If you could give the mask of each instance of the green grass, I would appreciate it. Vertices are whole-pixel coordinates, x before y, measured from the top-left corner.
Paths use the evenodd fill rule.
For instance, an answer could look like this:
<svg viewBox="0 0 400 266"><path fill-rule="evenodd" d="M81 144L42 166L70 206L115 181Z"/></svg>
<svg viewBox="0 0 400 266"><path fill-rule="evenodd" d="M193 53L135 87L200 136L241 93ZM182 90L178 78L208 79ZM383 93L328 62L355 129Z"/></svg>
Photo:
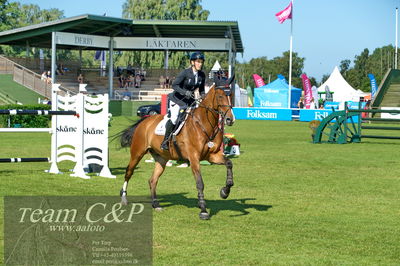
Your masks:
<svg viewBox="0 0 400 266"><path fill-rule="evenodd" d="M228 200L222 200L219 196L219 190L225 182L226 169L222 166L202 166L207 204L212 216L210 221L202 221L198 219L197 193L190 169L169 167L159 181L158 192L164 211L154 213L154 265L161 265L379 265L400 265L400 214L399 210L400 166L397 154L400 148L400 142L373 140L357 144L336 145L330 144L312 144L308 124L299 122L237 121L235 125L226 131L234 133L241 144L242 155L233 159L235 185ZM117 150L117 143L110 143L110 168L117 177L116 181L95 176L89 180L74 178L66 174L52 175L42 172L50 166L46 163L0 164L0 195L117 195L123 182L123 173L130 157L127 150ZM3 134L0 139L0 157L23 156L50 156L50 136L46 134ZM152 171L152 165L142 161L129 185L128 195L149 195L147 181ZM131 123L126 117L116 117L112 122L111 134L119 131ZM0 200L0 260L2 260L3 230L3 204ZM72 167L72 163L62 163L60 168L65 171Z"/></svg>
<svg viewBox="0 0 400 266"><path fill-rule="evenodd" d="M35 92L13 81L13 78L11 74L4 74L0 75L0 91L3 95L7 95L12 99L24 104L37 104L38 100L41 96Z"/></svg>

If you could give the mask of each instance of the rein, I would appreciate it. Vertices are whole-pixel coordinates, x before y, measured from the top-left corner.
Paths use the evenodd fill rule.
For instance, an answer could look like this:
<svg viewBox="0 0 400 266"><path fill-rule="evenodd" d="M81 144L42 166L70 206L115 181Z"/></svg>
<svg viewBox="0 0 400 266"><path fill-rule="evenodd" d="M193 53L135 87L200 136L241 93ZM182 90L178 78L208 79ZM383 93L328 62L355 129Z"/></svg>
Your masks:
<svg viewBox="0 0 400 266"><path fill-rule="evenodd" d="M206 109L206 113L207 119L213 129L213 131L211 135L208 134L207 131L201 123L200 119L194 115L194 111L190 113L196 124L197 123L198 124L200 128L207 137L209 141L209 142L213 141L219 132L223 132L225 123L225 118L228 111L232 109L232 105L223 105L217 104L217 109L209 108L211 107L205 105L200 102L198 107L201 107ZM211 112L215 119L215 115L219 116L217 126L213 126L209 119L208 118L208 112ZM220 111L220 107L229 107L229 109L224 112Z"/></svg>

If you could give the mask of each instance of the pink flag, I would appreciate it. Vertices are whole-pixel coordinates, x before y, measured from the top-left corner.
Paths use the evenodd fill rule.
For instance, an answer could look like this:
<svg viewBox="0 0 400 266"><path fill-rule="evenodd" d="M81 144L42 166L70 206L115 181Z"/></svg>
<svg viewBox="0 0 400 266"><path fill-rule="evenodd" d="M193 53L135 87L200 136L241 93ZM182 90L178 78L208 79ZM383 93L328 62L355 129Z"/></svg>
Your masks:
<svg viewBox="0 0 400 266"><path fill-rule="evenodd" d="M261 77L257 74L253 74L253 78L255 82L257 88L265 85L265 83L262 78L263 77Z"/></svg>
<svg viewBox="0 0 400 266"><path fill-rule="evenodd" d="M292 17L292 0L289 5L283 10L275 14L275 15L280 23L282 23L287 19L291 19Z"/></svg>
<svg viewBox="0 0 400 266"><path fill-rule="evenodd" d="M307 109L310 109L310 105L312 97L312 91L311 84L309 78L305 75L307 74L302 74L301 76L303 84L304 95L305 99L305 105Z"/></svg>

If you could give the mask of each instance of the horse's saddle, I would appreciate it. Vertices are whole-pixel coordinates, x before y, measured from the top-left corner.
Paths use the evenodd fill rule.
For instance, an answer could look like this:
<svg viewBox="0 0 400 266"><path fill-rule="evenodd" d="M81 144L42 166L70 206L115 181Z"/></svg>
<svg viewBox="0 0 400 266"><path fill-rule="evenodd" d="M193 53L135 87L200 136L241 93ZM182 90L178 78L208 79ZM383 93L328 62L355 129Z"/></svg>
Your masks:
<svg viewBox="0 0 400 266"><path fill-rule="evenodd" d="M188 115L192 108L187 108L185 111L180 114L178 118L177 123L172 134L177 136L184 125L188 117ZM168 119L168 114L166 114L163 119L158 124L155 130L155 134L157 135L164 136L165 134L166 129L165 126L169 118Z"/></svg>

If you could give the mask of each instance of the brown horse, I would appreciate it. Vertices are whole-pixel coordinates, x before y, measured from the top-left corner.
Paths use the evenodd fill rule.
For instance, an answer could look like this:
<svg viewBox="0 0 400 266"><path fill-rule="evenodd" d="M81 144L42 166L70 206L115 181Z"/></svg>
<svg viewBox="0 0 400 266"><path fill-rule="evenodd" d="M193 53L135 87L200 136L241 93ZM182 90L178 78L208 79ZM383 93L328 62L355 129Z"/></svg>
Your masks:
<svg viewBox="0 0 400 266"><path fill-rule="evenodd" d="M225 124L231 126L234 121L234 116L232 111L230 91L227 86L218 86L213 85L201 103L189 113L184 126L176 137L176 145L171 139L169 143L169 150L163 150L159 148L164 137L155 134L155 128L163 118L162 114L142 119L132 126L124 131L121 136L121 146L126 147L130 146L130 150L131 158L125 174L125 181L121 190L121 194L122 204L127 204L127 186L136 166L146 153L149 151L155 160L155 167L152 175L149 181L153 208L159 210L161 208L157 199L156 192L157 183L165 168L167 161L171 159L175 160L182 159L189 161L195 179L198 192L198 205L201 210L199 215L201 219L209 219L209 215L206 209L206 204L203 191L204 185L200 169L200 160L206 160L214 164L224 164L227 169L226 186L221 189L220 194L222 198L226 199L229 195L233 182L232 161L226 158L221 150L221 144L223 140L223 128Z"/></svg>

